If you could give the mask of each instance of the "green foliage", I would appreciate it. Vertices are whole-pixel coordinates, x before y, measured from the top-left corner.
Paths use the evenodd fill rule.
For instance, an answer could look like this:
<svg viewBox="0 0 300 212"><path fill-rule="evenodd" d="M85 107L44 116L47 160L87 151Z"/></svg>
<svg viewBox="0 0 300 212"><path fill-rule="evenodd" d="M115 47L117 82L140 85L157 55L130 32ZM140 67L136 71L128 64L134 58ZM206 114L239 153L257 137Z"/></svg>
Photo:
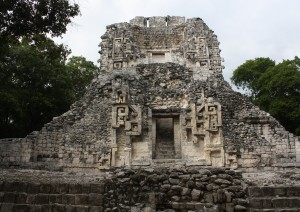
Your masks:
<svg viewBox="0 0 300 212"><path fill-rule="evenodd" d="M250 91L250 99L263 110L267 111L273 116L288 130L300 136L300 59L296 57L292 60L285 60L276 65L273 61L268 58L258 58L254 60L249 60L240 66L235 70L231 79L234 84Z"/></svg>
<svg viewBox="0 0 300 212"><path fill-rule="evenodd" d="M261 75L265 73L267 69L275 66L275 62L272 60L268 58L257 58L253 60L248 60L237 68L233 73L233 75L231 78L232 82L239 88L245 89L252 94L250 95L254 97L259 92L260 88L260 84L257 84L257 80L261 77Z"/></svg>
<svg viewBox="0 0 300 212"><path fill-rule="evenodd" d="M72 4L67 0L5 0L0 2L0 32L6 36L11 36L15 37L26 36L37 34L44 34L48 33L54 36L58 36L66 32L66 27L71 21L71 19L79 14L79 6L76 4Z"/></svg>
<svg viewBox="0 0 300 212"><path fill-rule="evenodd" d="M92 62L91 61L87 61L85 57L79 56L72 56L68 61L67 66L71 79L75 98L79 97L83 95L86 89L86 87L91 81L99 70L97 66Z"/></svg>
<svg viewBox="0 0 300 212"><path fill-rule="evenodd" d="M34 130L38 130L55 116L57 116L68 110L72 103L83 95L85 88L90 82L93 74L97 71L97 67L91 62L82 57L73 57L66 65L67 57L71 52L62 45L57 45L50 39L42 35L37 35L30 37L24 37L18 42L13 42L9 44L10 47L4 58L3 62L0 66L0 138L9 137L22 137ZM77 61L83 61L81 64ZM78 89L81 89L79 93Z"/></svg>

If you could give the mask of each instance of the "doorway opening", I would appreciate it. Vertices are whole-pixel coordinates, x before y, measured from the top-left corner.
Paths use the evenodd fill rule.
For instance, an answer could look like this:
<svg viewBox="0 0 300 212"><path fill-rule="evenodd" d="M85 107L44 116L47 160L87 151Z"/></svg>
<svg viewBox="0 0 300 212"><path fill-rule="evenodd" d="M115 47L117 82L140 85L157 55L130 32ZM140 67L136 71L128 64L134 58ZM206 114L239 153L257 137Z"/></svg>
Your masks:
<svg viewBox="0 0 300 212"><path fill-rule="evenodd" d="M179 116L156 115L158 116L153 116L153 137L152 135L153 141L153 147L152 145L153 153L153 159L177 159L181 158L180 149L180 133L178 127L179 129Z"/></svg>

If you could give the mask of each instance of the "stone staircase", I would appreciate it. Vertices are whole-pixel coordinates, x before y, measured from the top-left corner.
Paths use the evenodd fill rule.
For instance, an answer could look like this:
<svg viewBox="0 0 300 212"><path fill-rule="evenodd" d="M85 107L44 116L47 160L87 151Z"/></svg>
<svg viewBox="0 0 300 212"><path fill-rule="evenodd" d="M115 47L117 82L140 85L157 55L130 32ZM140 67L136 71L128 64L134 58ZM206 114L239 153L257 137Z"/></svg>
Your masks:
<svg viewBox="0 0 300 212"><path fill-rule="evenodd" d="M171 139L167 139L163 140L158 140L156 144L155 155L155 159L174 159L175 157L174 143L173 142Z"/></svg>
<svg viewBox="0 0 300 212"><path fill-rule="evenodd" d="M300 211L300 186L278 186L274 187L270 186L263 187L248 187L249 203L249 210L247 211L254 212L284 212L282 211L296 212Z"/></svg>

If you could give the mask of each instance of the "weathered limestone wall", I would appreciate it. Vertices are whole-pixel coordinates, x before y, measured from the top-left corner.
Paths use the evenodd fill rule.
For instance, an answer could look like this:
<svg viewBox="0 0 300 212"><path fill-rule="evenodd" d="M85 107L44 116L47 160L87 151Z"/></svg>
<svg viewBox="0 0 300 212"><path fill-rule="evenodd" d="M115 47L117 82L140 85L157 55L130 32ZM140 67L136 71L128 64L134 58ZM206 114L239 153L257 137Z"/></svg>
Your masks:
<svg viewBox="0 0 300 212"><path fill-rule="evenodd" d="M209 78L205 81L194 80L192 71L182 66L170 63L160 64L139 65L136 69L126 70L117 72L103 73L92 83L91 87L83 99L73 105L70 111L57 118L45 125L41 131L32 133L23 139L0 140L0 157L2 166L15 166L69 171L74 170L92 170L97 171L115 166L123 166L150 165L154 163L155 139L153 117L166 116L174 117L174 134L176 153L175 159L181 159L176 162L198 165L215 165L241 169L249 172L259 170L274 170L291 167L298 167L297 154L299 157L299 138L289 133L273 118L250 103L245 97L231 90L227 83L218 78ZM206 122L204 117L210 115L213 122Z"/></svg>
<svg viewBox="0 0 300 212"><path fill-rule="evenodd" d="M296 157L299 151L297 147L300 141L299 137L295 136L287 131L272 117L268 114L252 104L242 95L232 91L229 87L225 85L211 88L208 95L217 96L222 106L223 124L224 144L227 150L226 153L226 165L237 163L238 166L243 170L251 172L257 170L280 170L281 168L294 167L300 167ZM226 82L221 82L222 84Z"/></svg>
<svg viewBox="0 0 300 212"><path fill-rule="evenodd" d="M193 69L194 78L201 80L205 80L210 76L220 76L222 68L219 45L217 38L204 22L199 18L188 19L185 23L185 17L172 17L153 17L149 18L137 17L131 20L130 23L120 23L107 26L107 32L101 37L102 41L100 45L101 49L101 69L107 71L111 71L115 69L119 69L136 66L140 64L162 63L173 62Z"/></svg>
<svg viewBox="0 0 300 212"><path fill-rule="evenodd" d="M99 212L104 211L168 211L198 211L202 210L217 211L225 210L230 212L239 209L239 211L245 211L247 206L246 193L246 187L241 178L241 174L233 171L222 169L199 169L199 167L192 167L188 168L180 167L175 168L154 168L133 170L125 169L118 169L111 173L109 178L102 180L98 183L93 182L91 183L85 181L74 183L68 182L67 178L59 182L47 182L41 181L33 182L29 179L22 182L10 181L0 182L0 211L31 211L29 210L42 211L48 210L57 211L95 211Z"/></svg>
<svg viewBox="0 0 300 212"><path fill-rule="evenodd" d="M92 85L93 89L89 90L84 98L72 105L70 110L59 117L54 118L51 122L47 124L39 132L34 132L22 139L4 139L0 140L1 153L0 154L1 166L10 167L10 166L56 170L80 169L88 168L95 169L108 161L105 157L107 151L105 147L106 143L110 143L111 112L111 108L109 100L111 94L103 92L102 88L103 84ZM105 91L110 92L109 89ZM105 105L101 103L106 102Z"/></svg>
<svg viewBox="0 0 300 212"><path fill-rule="evenodd" d="M32 144L29 139L25 139L19 138L21 139L1 139L0 142L0 148L1 152L0 157L1 164L5 164L15 166L16 164L20 164L24 165L28 163L30 161L32 154Z"/></svg>

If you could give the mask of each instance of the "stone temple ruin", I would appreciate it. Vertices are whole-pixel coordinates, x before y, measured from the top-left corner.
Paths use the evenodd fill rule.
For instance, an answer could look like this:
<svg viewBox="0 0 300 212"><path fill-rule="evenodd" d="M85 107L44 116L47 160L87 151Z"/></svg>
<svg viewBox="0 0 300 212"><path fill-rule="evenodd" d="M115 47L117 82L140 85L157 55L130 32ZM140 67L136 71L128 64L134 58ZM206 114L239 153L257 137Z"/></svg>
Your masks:
<svg viewBox="0 0 300 212"><path fill-rule="evenodd" d="M225 167L250 172L260 170L282 170L289 167L300 167L300 143L299 138L288 132L272 117L249 102L246 97L232 90L222 76L222 61L217 37L200 18L186 19L182 17L169 16L167 17L136 17L128 23L120 23L107 26L107 31L101 38L101 73L94 79L84 97L79 101L73 104L68 112L54 119L37 132L33 132L24 138L0 140L0 163L2 167L15 167L51 170L97 172L117 167L131 167L158 166L162 164L175 164Z"/></svg>
<svg viewBox="0 0 300 212"><path fill-rule="evenodd" d="M156 211L177 212L262 211L300 211L300 139L288 132L272 117L249 102L246 97L232 90L228 83L223 79L219 43L216 36L200 18L168 17L136 17L128 23L120 23L107 26L107 31L101 38L101 72L92 82L83 98L72 105L69 111L54 119L39 131L33 132L24 138L0 139L0 212L13 211L80 211L90 212L127 211L146 212ZM275 172L282 173L277 178Z"/></svg>

